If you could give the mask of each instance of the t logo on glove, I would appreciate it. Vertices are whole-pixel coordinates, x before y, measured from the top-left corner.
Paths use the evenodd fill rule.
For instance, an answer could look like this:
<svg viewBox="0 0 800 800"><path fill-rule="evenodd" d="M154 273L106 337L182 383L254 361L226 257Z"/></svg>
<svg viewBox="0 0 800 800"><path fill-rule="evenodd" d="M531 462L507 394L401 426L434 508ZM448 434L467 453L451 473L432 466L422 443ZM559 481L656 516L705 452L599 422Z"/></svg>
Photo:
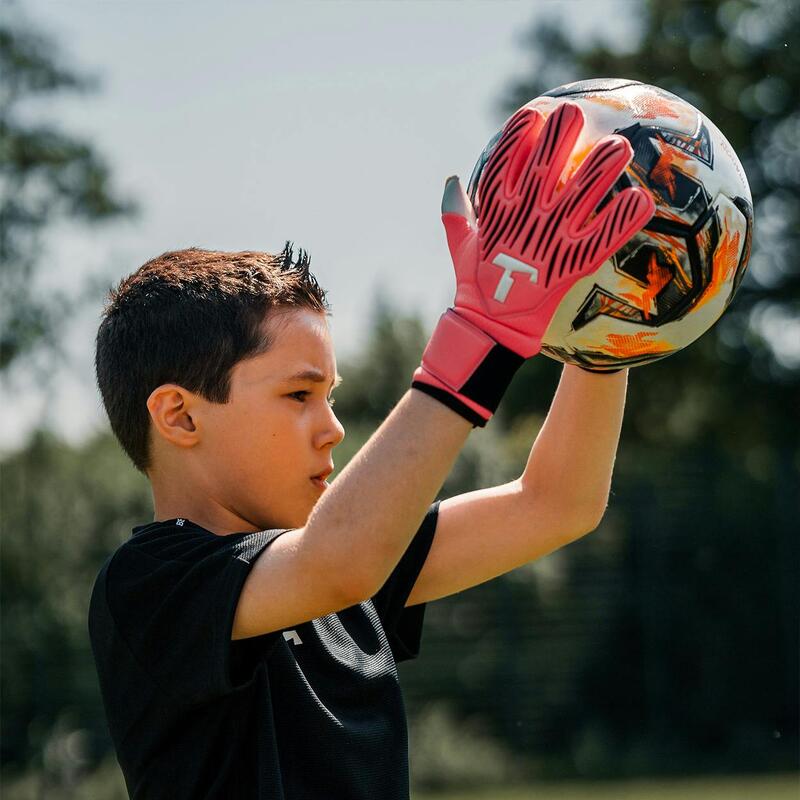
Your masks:
<svg viewBox="0 0 800 800"><path fill-rule="evenodd" d="M494 299L501 303L505 301L513 283L513 272L524 272L529 274L531 283L538 283L539 271L534 267L532 267L504 253L501 253L495 257L492 263L502 268L503 272L494 294Z"/></svg>

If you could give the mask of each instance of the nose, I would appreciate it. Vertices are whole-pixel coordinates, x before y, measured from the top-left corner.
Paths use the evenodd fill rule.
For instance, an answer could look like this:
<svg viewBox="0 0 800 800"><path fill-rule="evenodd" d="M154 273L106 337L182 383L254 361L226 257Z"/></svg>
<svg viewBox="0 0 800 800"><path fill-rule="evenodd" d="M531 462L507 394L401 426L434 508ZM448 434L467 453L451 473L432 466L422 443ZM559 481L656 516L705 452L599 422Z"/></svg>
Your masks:
<svg viewBox="0 0 800 800"><path fill-rule="evenodd" d="M335 414L332 408L326 404L328 411L324 418L324 422L322 425L322 430L319 435L319 442L318 446L322 447L330 445L334 447L338 445L343 439L345 435L345 429Z"/></svg>

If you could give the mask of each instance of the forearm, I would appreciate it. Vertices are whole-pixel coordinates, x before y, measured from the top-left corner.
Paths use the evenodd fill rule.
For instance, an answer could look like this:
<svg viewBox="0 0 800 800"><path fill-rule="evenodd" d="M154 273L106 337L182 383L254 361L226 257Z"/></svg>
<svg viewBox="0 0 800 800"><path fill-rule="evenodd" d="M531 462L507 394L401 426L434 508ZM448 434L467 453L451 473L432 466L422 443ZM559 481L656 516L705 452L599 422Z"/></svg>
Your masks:
<svg viewBox="0 0 800 800"><path fill-rule="evenodd" d="M600 519L607 504L623 418L627 386L628 370L609 375L594 374L571 365L565 365L559 384L546 419L533 445L521 480L524 488L533 497L540 493L559 492L559 502L572 509L583 509L589 519Z"/></svg>
<svg viewBox="0 0 800 800"><path fill-rule="evenodd" d="M354 584L363 587L367 596L377 591L402 557L449 472L472 427L471 423L426 394L411 388L367 442L348 464L316 504L305 527L305 537L318 537L315 546L329 550L324 563L345 564Z"/></svg>

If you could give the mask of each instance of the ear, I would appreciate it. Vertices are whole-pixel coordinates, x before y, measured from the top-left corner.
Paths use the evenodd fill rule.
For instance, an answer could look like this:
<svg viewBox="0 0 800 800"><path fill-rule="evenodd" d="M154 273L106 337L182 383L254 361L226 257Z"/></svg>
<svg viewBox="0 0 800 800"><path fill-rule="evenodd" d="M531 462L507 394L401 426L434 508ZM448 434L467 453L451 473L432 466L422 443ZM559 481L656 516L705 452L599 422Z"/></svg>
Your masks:
<svg viewBox="0 0 800 800"><path fill-rule="evenodd" d="M199 433L192 417L196 396L184 388L176 384L163 384L155 389L148 398L147 405L154 429L165 441L182 448L189 448L195 446L199 440Z"/></svg>

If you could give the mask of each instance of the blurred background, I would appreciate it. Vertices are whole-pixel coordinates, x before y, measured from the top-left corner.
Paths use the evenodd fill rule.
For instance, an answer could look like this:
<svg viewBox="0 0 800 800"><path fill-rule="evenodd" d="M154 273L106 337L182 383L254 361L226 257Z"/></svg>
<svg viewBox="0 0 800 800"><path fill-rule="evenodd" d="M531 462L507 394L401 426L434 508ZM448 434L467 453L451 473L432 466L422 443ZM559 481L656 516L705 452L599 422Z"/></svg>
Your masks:
<svg viewBox="0 0 800 800"><path fill-rule="evenodd" d="M608 512L597 531L557 553L466 592L428 604L420 659L398 666L408 709L414 797L764 799L798 797L798 657L800 461L800 8L794 0L525 2L65 3L3 2L0 26L0 256L0 328L1 708L0 777L6 798L121 798L126 796L107 732L86 629L89 592L100 565L137 524L153 519L150 490L108 432L94 383L92 346L106 290L153 255L186 246L277 251L288 238L311 252L313 270L329 294L342 385L335 406L348 434L334 456L340 471L406 390L434 321L453 298L454 280L438 213L445 176L467 177L484 144L515 108L550 87L593 76L625 77L657 84L686 98L714 120L737 150L751 183L756 219L753 255L743 285L721 321L683 352L630 374L629 398ZM474 433L440 494L441 498L518 477L551 400L562 366L542 356L520 370L493 424Z"/></svg>

